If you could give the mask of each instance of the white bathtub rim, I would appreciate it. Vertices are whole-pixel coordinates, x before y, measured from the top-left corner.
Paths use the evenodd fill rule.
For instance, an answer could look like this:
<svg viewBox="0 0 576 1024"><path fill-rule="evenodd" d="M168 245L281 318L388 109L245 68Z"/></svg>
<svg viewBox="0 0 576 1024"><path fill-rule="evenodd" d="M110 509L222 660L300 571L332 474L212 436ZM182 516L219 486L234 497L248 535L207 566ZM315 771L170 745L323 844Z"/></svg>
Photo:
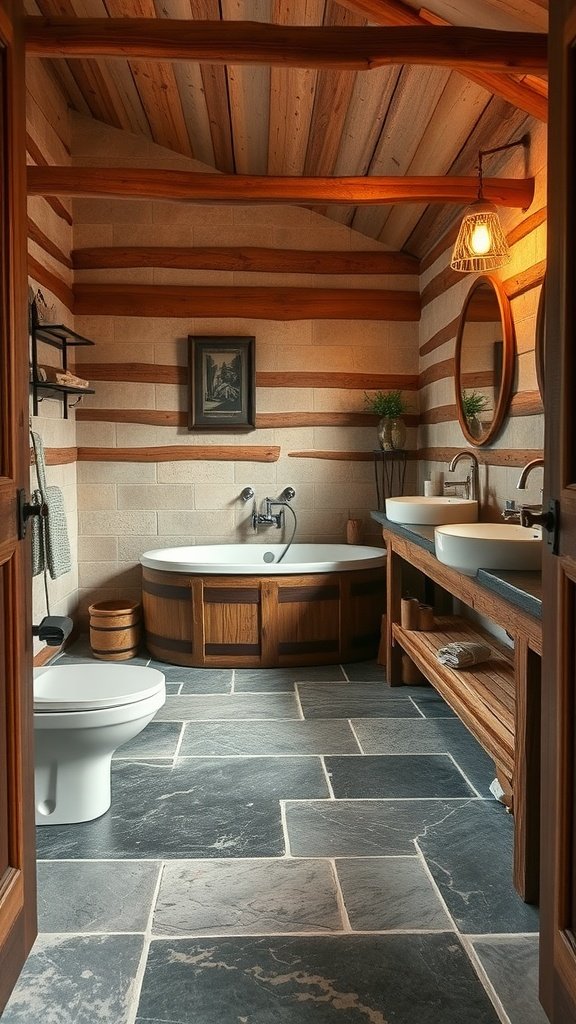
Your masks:
<svg viewBox="0 0 576 1024"><path fill-rule="evenodd" d="M314 574L360 570L383 567L387 558L384 548L362 545L301 543L293 545L282 562L264 562L264 553L271 552L278 558L285 546L281 544L246 544L194 545L150 550L139 556L142 566L153 570L209 576L230 575L264 576ZM230 556L241 553L246 560L242 562L231 561ZM302 556L300 561L291 560L297 554ZM215 561L217 552L223 561ZM182 556L184 552L189 553L187 557ZM228 554L228 561L223 558Z"/></svg>

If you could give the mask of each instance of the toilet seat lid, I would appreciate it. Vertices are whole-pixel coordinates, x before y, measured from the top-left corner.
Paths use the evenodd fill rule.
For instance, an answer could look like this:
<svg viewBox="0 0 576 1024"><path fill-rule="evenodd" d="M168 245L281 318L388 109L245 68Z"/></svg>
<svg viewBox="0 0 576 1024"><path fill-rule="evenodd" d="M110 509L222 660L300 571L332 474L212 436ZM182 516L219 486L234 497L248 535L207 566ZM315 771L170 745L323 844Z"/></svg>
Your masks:
<svg viewBox="0 0 576 1024"><path fill-rule="evenodd" d="M138 702L159 693L165 686L165 676L160 670L139 666L79 663L67 665L57 663L34 671L34 709L40 711L75 711L104 709Z"/></svg>

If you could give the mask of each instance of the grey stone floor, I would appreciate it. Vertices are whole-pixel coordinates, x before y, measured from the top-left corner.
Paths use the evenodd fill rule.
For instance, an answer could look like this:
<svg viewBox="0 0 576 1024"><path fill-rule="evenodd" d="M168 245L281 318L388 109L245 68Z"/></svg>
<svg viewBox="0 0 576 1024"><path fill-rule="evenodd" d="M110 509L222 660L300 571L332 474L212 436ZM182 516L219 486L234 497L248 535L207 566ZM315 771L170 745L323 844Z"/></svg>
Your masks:
<svg viewBox="0 0 576 1024"><path fill-rule="evenodd" d="M520 901L511 884L513 821L487 791L494 773L492 763L432 688L387 688L377 665L360 665L290 670L195 670L165 666L168 695L165 707L138 738L118 750L113 763L113 804L108 813L90 824L38 828L39 937L2 1019L3 1024L266 1024L276 1019L284 1024L461 1024L546 1024L537 1000L538 912ZM81 642L65 658L80 664L91 655Z"/></svg>

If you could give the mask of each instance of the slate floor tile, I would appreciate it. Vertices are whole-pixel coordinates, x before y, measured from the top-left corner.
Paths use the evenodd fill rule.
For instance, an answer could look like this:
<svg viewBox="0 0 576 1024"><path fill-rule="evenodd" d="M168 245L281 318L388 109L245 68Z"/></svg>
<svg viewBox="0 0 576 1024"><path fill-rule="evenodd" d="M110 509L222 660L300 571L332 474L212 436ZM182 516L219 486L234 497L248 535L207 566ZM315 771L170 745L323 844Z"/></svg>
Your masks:
<svg viewBox="0 0 576 1024"><path fill-rule="evenodd" d="M177 695L181 692L181 688L183 684L169 681L165 681L166 695Z"/></svg>
<svg viewBox="0 0 576 1024"><path fill-rule="evenodd" d="M434 691L424 688L422 693L413 695L413 699L418 709L425 718L458 718L441 696Z"/></svg>
<svg viewBox="0 0 576 1024"><path fill-rule="evenodd" d="M194 721L251 719L289 719L302 720L294 694L280 693L278 694L241 694L204 696L196 695L169 696L155 717L155 721Z"/></svg>
<svg viewBox="0 0 576 1024"><path fill-rule="evenodd" d="M383 931L396 929L417 930L453 930L453 926L420 860L413 857L378 858L339 860L336 865L346 909L352 929L356 931Z"/></svg>
<svg viewBox="0 0 576 1024"><path fill-rule="evenodd" d="M76 932L144 932L147 926L161 862L147 861L82 861L48 862L39 861L37 865L39 931L57 933Z"/></svg>
<svg viewBox="0 0 576 1024"><path fill-rule="evenodd" d="M476 800L471 802L458 813L429 828L419 839L419 844L432 874L459 929L470 934L528 932L538 931L538 913L536 908L522 902L512 886L513 837L514 827L513 820L497 801Z"/></svg>
<svg viewBox="0 0 576 1024"><path fill-rule="evenodd" d="M152 942L135 1024L201 1022L205 1024L266 1024L273 1021L291 1024L415 1024L498 1024L498 1017L458 940L452 934L421 935L255 938L161 940Z"/></svg>
<svg viewBox="0 0 576 1024"><path fill-rule="evenodd" d="M420 713L409 698L374 684L351 684L340 687L332 687L321 684L298 686L298 691L305 719L357 718L370 717L395 718L421 718Z"/></svg>
<svg viewBox="0 0 576 1024"><path fill-rule="evenodd" d="M174 768L159 761L114 761L112 769L112 807L98 820L81 824L41 827L36 831L39 858L130 858L273 857L285 854L279 800L293 798L327 798L328 792L320 758L209 758L185 759Z"/></svg>
<svg viewBox="0 0 576 1024"><path fill-rule="evenodd" d="M290 801L286 803L286 818L291 854L296 857L360 857L416 855L415 840L435 825L460 812L469 801L447 801L439 800L384 800Z"/></svg>
<svg viewBox="0 0 576 1024"><path fill-rule="evenodd" d="M156 660L150 660L150 666L163 672L167 683L180 683L184 684L182 692L191 694L214 693L230 694L233 674L232 669L220 669L185 667L172 665Z"/></svg>
<svg viewBox="0 0 576 1024"><path fill-rule="evenodd" d="M207 722L187 724L180 750L180 756L199 755L288 755L359 754L359 749L347 721L309 721Z"/></svg>
<svg viewBox="0 0 576 1024"><path fill-rule="evenodd" d="M298 860L244 860L231 863L226 861L168 863L164 869L155 912L152 932L156 935L248 935L274 933L340 931L343 927L338 905L335 880L328 861Z"/></svg>
<svg viewBox="0 0 576 1024"><path fill-rule="evenodd" d="M495 775L494 763L466 728L457 718L443 719L436 718L423 720L353 720L352 724L364 753L369 754L411 753L415 754L447 752L451 754L466 776L482 796L491 797L489 786Z"/></svg>
<svg viewBox="0 0 576 1024"><path fill-rule="evenodd" d="M2 1017L2 1024L128 1024L132 1014L133 985L143 947L143 937L135 935L89 936L62 936L46 935L38 938Z"/></svg>
<svg viewBox="0 0 576 1024"><path fill-rule="evenodd" d="M548 1019L538 999L538 969L539 947L538 936L493 936L478 940L473 940L473 946L510 1019L510 1024L548 1024Z"/></svg>
<svg viewBox="0 0 576 1024"><path fill-rule="evenodd" d="M92 652L88 636L83 636L80 637L71 645L56 659L57 663L74 664L80 664L88 662L94 663L95 658ZM135 657L122 662L122 664L131 665L139 665L144 666L148 664L149 660L149 656L144 649L140 649Z"/></svg>
<svg viewBox="0 0 576 1024"><path fill-rule="evenodd" d="M265 669L235 669L234 692L293 692L296 682L309 682L328 681L341 684L346 682L342 668L338 665L302 667L285 667Z"/></svg>
<svg viewBox="0 0 576 1024"><path fill-rule="evenodd" d="M467 797L475 794L451 759L446 754L428 755L394 755L351 757L326 757L326 765L336 799L352 799L450 797Z"/></svg>
<svg viewBox="0 0 576 1024"><path fill-rule="evenodd" d="M151 721L141 733L132 740L118 748L113 759L151 758L153 757L170 758L174 756L179 738L182 730L182 724L178 722L163 722Z"/></svg>
<svg viewBox="0 0 576 1024"><path fill-rule="evenodd" d="M347 678L352 682L364 682L373 681L386 684L386 671L384 666L379 665L373 660L360 662L343 664L343 668Z"/></svg>

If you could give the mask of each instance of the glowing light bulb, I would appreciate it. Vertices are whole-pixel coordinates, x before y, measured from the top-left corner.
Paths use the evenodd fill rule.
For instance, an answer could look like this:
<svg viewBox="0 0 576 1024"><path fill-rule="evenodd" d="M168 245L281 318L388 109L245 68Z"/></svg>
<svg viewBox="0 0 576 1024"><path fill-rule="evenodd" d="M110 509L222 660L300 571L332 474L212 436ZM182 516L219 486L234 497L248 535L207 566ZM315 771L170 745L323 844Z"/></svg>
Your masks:
<svg viewBox="0 0 576 1024"><path fill-rule="evenodd" d="M470 241L471 249L474 255L481 256L489 252L492 244L492 239L490 230L486 222L480 221L474 226Z"/></svg>

